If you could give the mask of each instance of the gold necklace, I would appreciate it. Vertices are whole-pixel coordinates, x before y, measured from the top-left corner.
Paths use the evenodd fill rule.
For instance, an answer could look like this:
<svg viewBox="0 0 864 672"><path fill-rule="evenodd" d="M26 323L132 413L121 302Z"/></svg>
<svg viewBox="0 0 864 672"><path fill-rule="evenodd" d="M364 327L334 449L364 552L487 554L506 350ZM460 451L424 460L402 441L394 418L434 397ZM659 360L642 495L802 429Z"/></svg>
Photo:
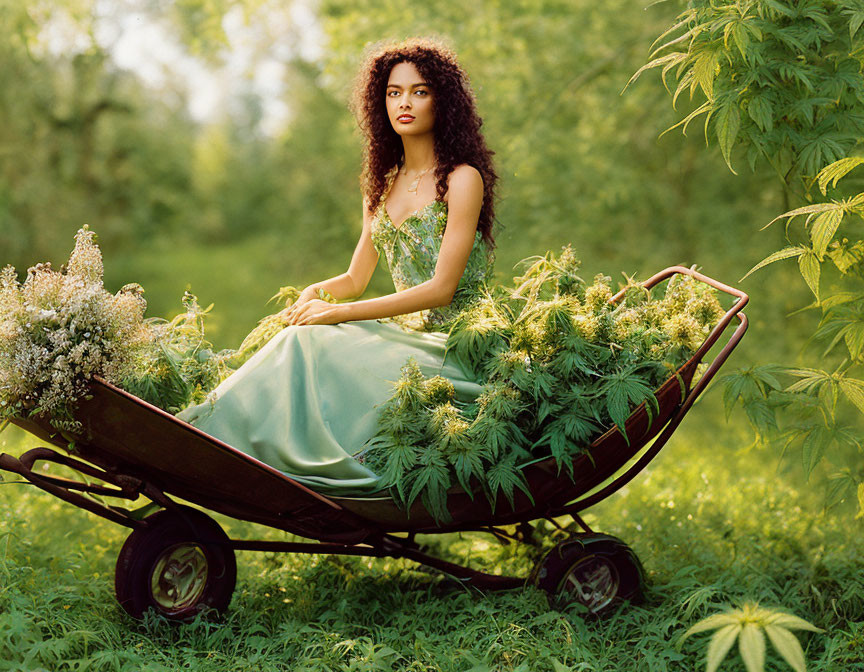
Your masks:
<svg viewBox="0 0 864 672"><path fill-rule="evenodd" d="M435 167L435 164L417 174L412 183L407 187L407 192L416 194L419 184L420 180L424 175ZM407 177L407 171L403 168L402 174Z"/></svg>

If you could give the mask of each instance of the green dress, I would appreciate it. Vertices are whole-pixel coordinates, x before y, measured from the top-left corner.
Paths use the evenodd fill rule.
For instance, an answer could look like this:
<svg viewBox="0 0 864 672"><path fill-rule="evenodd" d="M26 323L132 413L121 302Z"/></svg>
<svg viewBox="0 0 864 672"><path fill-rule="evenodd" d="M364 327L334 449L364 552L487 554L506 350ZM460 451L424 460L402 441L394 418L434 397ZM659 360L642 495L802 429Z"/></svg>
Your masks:
<svg viewBox="0 0 864 672"><path fill-rule="evenodd" d="M331 325L290 325L283 329L210 393L203 403L187 407L176 416L251 456L274 467L311 488L327 494L361 496L379 491L378 476L353 457L377 431L378 405L388 399L407 359L413 355L425 376L442 375L455 383L457 401L469 403L481 393L481 384L449 353L445 356L448 322L461 310L477 299L484 285L490 283L495 254L477 231L469 260L451 304L391 318L354 321ZM384 255L397 292L433 278L447 217L447 204L438 199L413 213L397 228L387 215L383 197L370 226L375 250Z"/></svg>

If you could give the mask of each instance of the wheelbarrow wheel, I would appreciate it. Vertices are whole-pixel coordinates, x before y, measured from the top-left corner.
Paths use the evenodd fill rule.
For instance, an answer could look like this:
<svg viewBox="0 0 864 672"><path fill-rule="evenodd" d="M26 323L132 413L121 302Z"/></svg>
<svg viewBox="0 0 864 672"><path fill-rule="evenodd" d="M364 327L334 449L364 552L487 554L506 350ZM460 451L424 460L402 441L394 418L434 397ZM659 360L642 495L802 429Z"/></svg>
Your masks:
<svg viewBox="0 0 864 672"><path fill-rule="evenodd" d="M534 584L546 592L553 606L560 607L577 602L587 609L589 614L600 616L607 615L624 601L634 603L642 600L644 585L644 571L638 557L623 541L609 535L594 533L578 534L554 547L538 562L532 575Z"/></svg>
<svg viewBox="0 0 864 672"><path fill-rule="evenodd" d="M187 620L209 607L221 613L228 607L236 584L236 562L233 549L219 542L228 542L228 537L214 520L197 509L182 506L179 511L160 510L145 518L148 525L133 531L125 541L118 558L115 573L115 594L122 608L133 617L140 618L149 607L171 620Z"/></svg>

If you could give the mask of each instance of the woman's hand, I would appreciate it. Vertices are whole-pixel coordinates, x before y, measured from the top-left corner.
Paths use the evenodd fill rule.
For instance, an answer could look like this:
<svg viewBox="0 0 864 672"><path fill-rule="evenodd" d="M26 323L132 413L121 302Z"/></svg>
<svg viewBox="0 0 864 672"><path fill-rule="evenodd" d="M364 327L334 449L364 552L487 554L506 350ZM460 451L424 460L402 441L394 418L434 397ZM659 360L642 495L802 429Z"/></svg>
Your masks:
<svg viewBox="0 0 864 672"><path fill-rule="evenodd" d="M318 299L311 299L298 306L299 298L291 307L283 311L278 315L283 315L288 325L325 324L336 324L345 321L345 305L331 303Z"/></svg>
<svg viewBox="0 0 864 672"><path fill-rule="evenodd" d="M308 286L303 290L302 290L296 301L290 306L282 310L278 315L284 319L289 324L294 324L293 319L300 308L305 304L314 299L318 298L317 290L312 286Z"/></svg>

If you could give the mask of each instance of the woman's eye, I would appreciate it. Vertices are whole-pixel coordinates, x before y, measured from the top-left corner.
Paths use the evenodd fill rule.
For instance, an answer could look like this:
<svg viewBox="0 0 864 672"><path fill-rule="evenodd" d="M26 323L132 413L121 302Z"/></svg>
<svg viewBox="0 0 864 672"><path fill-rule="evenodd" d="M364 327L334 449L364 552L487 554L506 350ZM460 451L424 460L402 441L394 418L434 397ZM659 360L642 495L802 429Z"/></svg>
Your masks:
<svg viewBox="0 0 864 672"><path fill-rule="evenodd" d="M417 94L421 94L426 95L428 94L428 92L424 90L420 90L416 91Z"/></svg>

